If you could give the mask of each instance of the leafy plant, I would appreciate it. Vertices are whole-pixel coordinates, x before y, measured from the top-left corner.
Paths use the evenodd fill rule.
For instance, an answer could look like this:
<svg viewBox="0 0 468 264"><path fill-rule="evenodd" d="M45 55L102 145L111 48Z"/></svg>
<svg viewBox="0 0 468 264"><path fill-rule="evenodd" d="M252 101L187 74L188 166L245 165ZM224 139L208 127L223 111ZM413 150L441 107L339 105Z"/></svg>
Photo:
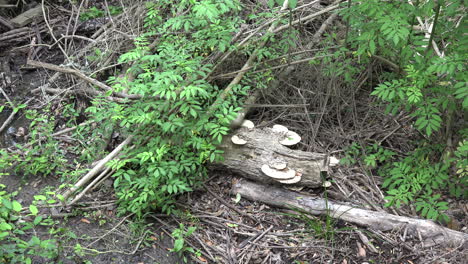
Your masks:
<svg viewBox="0 0 468 264"><path fill-rule="evenodd" d="M385 178L383 186L388 189L387 206L414 203L421 215L434 219L442 217L447 205L442 199L442 194L448 190L450 194L460 197L463 192L460 187L466 186L466 178L449 175L453 164L462 174L465 166L463 147L459 147L455 153L451 153L451 141L454 134L466 138L457 122L467 107L466 43L467 38L462 29L467 23L462 18L466 10L463 2L447 0L435 1L359 1L349 0L340 13L348 23L341 60L334 62L327 58L327 64L350 65L365 65L374 60L380 61L389 70L381 75L382 80L371 94L379 98L386 107L386 113L396 114L402 111L408 112L415 119L414 126L426 137L407 157L396 161L389 159L378 161L378 157L383 154L375 155L360 151L356 145L352 145L343 162L352 163L359 159L356 155L363 155L364 164L371 167L378 165L377 161L383 165L381 171ZM423 21L431 25L430 33L422 31L418 21Z"/></svg>
<svg viewBox="0 0 468 264"><path fill-rule="evenodd" d="M246 92L247 86L237 85L223 101L216 100L222 90L205 78L212 68L203 55L207 52L224 52L230 43L231 35L241 21L234 14L240 10L239 2L230 0L212 1L205 0L196 2L184 1L176 4L172 1L161 1L148 4L148 12L145 21L146 33L136 39L134 49L122 55L119 60L122 63L133 63L128 73L136 75L132 82L124 78L110 78L109 82L117 92L125 89L131 94L143 95L142 99L121 104L97 99L87 112L105 126L119 128L123 134L131 134L135 136L133 149L129 150L117 160L110 162L109 166L116 170L114 185L119 200L121 212L130 211L141 217L143 212L152 208L160 208L167 213L171 212L175 195L191 190L193 185L206 175L205 163L219 160L221 152L215 148L228 132L230 121L234 119L241 103L242 98L241 94ZM153 52L148 49L149 41L156 33L158 37L157 49ZM186 32L174 35L174 31ZM160 13L162 9L170 12Z"/></svg>
<svg viewBox="0 0 468 264"><path fill-rule="evenodd" d="M186 238L190 237L196 229L196 227L192 226L187 228L187 231L185 228L184 224L180 223L179 228L173 230L172 235L174 239L174 246L172 250L171 248L171 252L176 252L183 257L184 262L187 263L187 258L183 254L187 252L194 254L198 257L202 255L201 254L200 251L196 251L191 247L187 246L185 242Z"/></svg>
<svg viewBox="0 0 468 264"><path fill-rule="evenodd" d="M21 152L17 152L11 153L4 149L0 149L0 170L7 170L12 169L19 174L30 175L44 175L59 174L67 169L65 156L59 148L58 142L52 136L55 124L53 117L51 118L34 110L28 110L26 113L26 117L31 120L28 137L28 145L24 146L19 144L16 145Z"/></svg>
<svg viewBox="0 0 468 264"><path fill-rule="evenodd" d="M51 260L55 259L58 255L56 242L53 238L44 240L38 237L33 231L37 226L42 225L48 226L53 223L48 219L44 219L38 213L38 208L33 203L28 208L24 208L17 200L13 199L15 193L9 193L3 190L5 185L0 184L0 262L5 263L32 263L33 257L42 257ZM25 217L20 214L24 210L28 210L29 214Z"/></svg>
<svg viewBox="0 0 468 264"><path fill-rule="evenodd" d="M380 165L392 160L392 158L396 153L385 148L377 144L373 144L365 147L364 150L358 143L354 142L345 150L345 156L340 161L341 164L348 165L353 165L359 162L363 162L366 167L370 169L373 169Z"/></svg>

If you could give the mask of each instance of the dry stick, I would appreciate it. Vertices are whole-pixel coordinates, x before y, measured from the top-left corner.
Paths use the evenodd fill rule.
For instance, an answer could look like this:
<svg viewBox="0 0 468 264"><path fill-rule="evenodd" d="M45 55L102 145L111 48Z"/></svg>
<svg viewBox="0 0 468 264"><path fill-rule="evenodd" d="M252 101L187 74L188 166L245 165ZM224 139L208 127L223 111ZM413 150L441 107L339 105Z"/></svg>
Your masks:
<svg viewBox="0 0 468 264"><path fill-rule="evenodd" d="M234 87L240 82L244 75L246 71L250 68L257 57L258 52L262 47L266 45L268 39L265 39L257 48L251 55L247 61L243 66L239 72L219 96L218 98L207 111L207 116L209 117L212 113L221 103L229 94ZM275 23L270 26L268 30L268 34L271 34L274 30L276 26L277 23ZM286 9L288 5L289 0L285 0L282 7L280 11L282 11Z"/></svg>
<svg viewBox="0 0 468 264"><path fill-rule="evenodd" d="M53 30L49 23L46 15L45 6L45 0L42 0L42 5L41 3L43 17L44 21L45 22L47 27L49 30L50 36L57 42L58 42L53 32ZM69 62L70 60L70 59L61 45L58 45L59 49L61 50L63 54L67 59Z"/></svg>
<svg viewBox="0 0 468 264"><path fill-rule="evenodd" d="M287 15L289 13L283 13L285 14L280 14L280 16L279 17L266 22L259 27L254 30L251 30L252 33L249 35L238 44L236 48L230 51L223 55L219 62L213 67L213 69L207 77L210 77L213 72L230 56L237 50L245 46L249 40L253 37L264 28L269 25L278 21L282 17ZM305 7L310 4L317 2L318 1L313 2L294 9L290 12L293 12ZM282 7L281 11L284 10Z"/></svg>
<svg viewBox="0 0 468 264"><path fill-rule="evenodd" d="M0 87L0 90L3 95L10 104L10 106L14 108L14 104L13 103L9 97L3 89L4 88Z"/></svg>
<svg viewBox="0 0 468 264"><path fill-rule="evenodd" d="M107 168L89 184L78 194L75 197L71 202L66 205L70 206L73 205L75 203L85 195L93 186L111 171L111 175L116 170L111 170L111 168Z"/></svg>
<svg viewBox="0 0 468 264"><path fill-rule="evenodd" d="M79 58L84 55L84 53L94 45L103 39L106 35L102 34L105 30L111 26L112 24L113 23L109 22L106 24L93 34L90 39L96 40L84 48L79 51L75 57ZM60 76L62 72L55 72L49 79L46 84L40 87L43 92L50 86L50 83L55 82ZM117 16L119 19L120 17L123 13ZM132 9L137 5L135 5L130 8ZM27 29L29 28L24 28Z"/></svg>
<svg viewBox="0 0 468 264"><path fill-rule="evenodd" d="M132 213L126 216L116 225L110 230L103 235L99 237L99 238L87 245L87 247L89 247L102 239L108 235L112 232L118 227L128 218L134 214L135 213Z"/></svg>
<svg viewBox="0 0 468 264"><path fill-rule="evenodd" d="M248 251L247 250L257 245L256 242L259 240L274 227L273 226L272 224L269 228L260 234L251 242L249 244L247 247L242 249L242 254L245 254L243 253ZM253 254L253 249L250 254L248 256L246 263L250 263L250 260Z"/></svg>
<svg viewBox="0 0 468 264"><path fill-rule="evenodd" d="M0 128L0 133L11 123L13 119L17 112L18 111L13 110L12 112L7 119ZM26 104L27 104L31 101L32 101L33 98L28 99L25 103ZM14 108L14 106L12 103L12 107Z"/></svg>
<svg viewBox="0 0 468 264"><path fill-rule="evenodd" d="M243 248L248 244L252 242L253 243L254 243L264 236L267 233L274 227L272 226L271 225L268 229L251 237L250 237L242 242L238 245L238 248L242 249Z"/></svg>
<svg viewBox="0 0 468 264"><path fill-rule="evenodd" d="M58 66L53 64L40 62L32 60L28 60L27 63L28 65L36 67L40 67L52 70L59 72L72 74L76 76L93 85L95 85L102 89L107 91L111 91L112 89L111 87L103 83L92 78L87 76L81 72L77 70L61 66ZM131 95L117 92L113 92L113 94L119 97L123 98L134 99L139 99L143 97L140 95Z"/></svg>
<svg viewBox="0 0 468 264"><path fill-rule="evenodd" d="M429 243L449 245L464 243L468 240L468 234L452 230L438 225L434 222L430 220L425 220L393 215L383 212L379 212L357 208L316 197L305 195L271 186L245 181L241 181L233 186L232 191L233 195L240 194L244 198L278 207L287 208L293 208L315 215L328 215L334 218L369 228L383 231L400 230L407 226L409 234L415 236L419 235Z"/></svg>
<svg viewBox="0 0 468 264"><path fill-rule="evenodd" d="M257 73L262 71L278 69L284 67L289 67L279 75L288 75L293 69L292 65L301 63L308 62L313 59L317 58L326 57L332 55L326 55L320 56L315 57L296 61L283 65L279 65L265 69L252 72ZM336 13L331 15L313 36L314 41L307 45L306 49L310 50L314 44L318 42L321 36L326 29L333 21L337 17ZM246 106L238 115L235 120L233 120L231 124L231 128L234 128L242 123L250 108L249 106ZM259 95L259 91L257 91L247 99L249 103L254 103ZM300 51L298 52L292 53L288 55L282 56L283 57L304 53L304 51ZM279 83L278 81L277 84L272 86L270 89L274 89L274 86L278 87ZM339 0L334 2L334 4L338 4ZM281 57L273 59L273 60L281 58Z"/></svg>
<svg viewBox="0 0 468 264"><path fill-rule="evenodd" d="M272 33L276 33L283 30L289 28L287 27L293 26L301 22L307 22L323 14L331 11L338 8L340 6L338 5L333 5L315 13L293 21L292 20L291 24L287 24L279 27L275 29Z"/></svg>
<svg viewBox="0 0 468 264"><path fill-rule="evenodd" d="M330 57L334 55L329 54L331 55L328 55L316 56L299 60L288 63L275 66L259 70L253 72L251 73L256 73L271 70L287 67L293 65L310 62L311 60L318 59L326 57ZM242 68L243 69L237 71L219 75L212 78L226 78L236 74L242 73L248 71L253 68L258 67L256 66L248 66L250 67Z"/></svg>
<svg viewBox="0 0 468 264"><path fill-rule="evenodd" d="M207 191L213 196L220 202L224 205L238 213L238 214L246 217L251 219L252 220L257 223L260 223L260 221L252 216L241 211L235 207L231 205L224 200L219 196L209 189L206 185L202 183L202 185L205 189Z"/></svg>
<svg viewBox="0 0 468 264"><path fill-rule="evenodd" d="M329 17L321 26L317 32L313 34L312 41L305 47L308 49L310 49L320 41L322 35L326 29L327 27L331 25L338 15L338 13L333 13L333 14L329 16ZM336 1L334 4L338 2L340 1Z"/></svg>
<svg viewBox="0 0 468 264"><path fill-rule="evenodd" d="M70 195L74 193L77 189L81 187L85 184L93 177L98 173L100 172L107 162L108 162L115 157L122 151L124 147L130 144L134 136L132 135L131 135L126 139L110 153L104 158L98 162L98 164L84 176L73 186L63 194L64 199L64 203L66 203L66 199L70 197Z"/></svg>
<svg viewBox="0 0 468 264"><path fill-rule="evenodd" d="M0 16L0 24L4 25L5 26L10 30L13 30L14 28L14 27L9 20L4 18L5 17Z"/></svg>
<svg viewBox="0 0 468 264"><path fill-rule="evenodd" d="M69 132L76 130L78 127L87 125L92 123L92 121L87 121L82 123L81 123L73 127L64 129L55 133L54 133L50 136L55 137L56 137ZM40 142L43 140L47 139L47 137L45 136L43 136L39 138L38 142ZM32 143L27 143L29 144L24 145L24 148L27 148L33 145Z"/></svg>

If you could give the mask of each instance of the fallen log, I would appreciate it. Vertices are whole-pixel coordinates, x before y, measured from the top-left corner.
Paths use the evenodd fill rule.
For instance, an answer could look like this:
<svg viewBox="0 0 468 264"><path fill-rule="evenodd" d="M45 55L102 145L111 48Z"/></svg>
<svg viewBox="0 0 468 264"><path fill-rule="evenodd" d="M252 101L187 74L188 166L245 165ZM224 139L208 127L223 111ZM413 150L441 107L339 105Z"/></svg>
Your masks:
<svg viewBox="0 0 468 264"><path fill-rule="evenodd" d="M407 234L416 237L422 237L423 247L427 247L436 245L457 246L461 245L466 249L468 240L468 234L452 230L438 225L432 221L393 215L383 212L379 212L357 208L348 205L340 204L319 197L315 197L299 194L295 192L272 186L260 184L242 180L235 184L232 189L232 193L235 195L239 194L244 198L283 208L294 208L315 215L328 215L334 218L376 230L384 231L401 230L406 230Z"/></svg>
<svg viewBox="0 0 468 264"><path fill-rule="evenodd" d="M318 187L322 185L321 172L328 170L328 160L326 155L322 154L290 149L280 143L287 137L286 132L279 132L272 128L253 128L241 127L231 136L225 137L219 148L224 151L224 160L215 166L235 172L244 177L255 181L273 184L291 184L298 186ZM278 174L277 178L274 174Z"/></svg>

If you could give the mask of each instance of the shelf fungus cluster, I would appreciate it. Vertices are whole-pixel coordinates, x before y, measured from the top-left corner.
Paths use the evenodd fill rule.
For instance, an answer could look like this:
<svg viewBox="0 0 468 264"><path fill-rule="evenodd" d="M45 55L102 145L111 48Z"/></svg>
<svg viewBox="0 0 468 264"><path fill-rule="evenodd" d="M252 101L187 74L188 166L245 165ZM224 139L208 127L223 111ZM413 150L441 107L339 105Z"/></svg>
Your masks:
<svg viewBox="0 0 468 264"><path fill-rule="evenodd" d="M231 137L231 142L235 145L244 145L248 142L242 138L238 135L235 135ZM245 128L249 130L251 130L254 128L254 124L252 121L248 120L243 120L245 121L241 124L241 128Z"/></svg>
<svg viewBox="0 0 468 264"><path fill-rule="evenodd" d="M290 131L287 127L280 125L277 124L272 127L272 131L281 135L283 135L282 136L279 141L280 144L286 146L292 146L300 142L301 138L296 132Z"/></svg>
<svg viewBox="0 0 468 264"><path fill-rule="evenodd" d="M301 180L302 173L294 170L290 168L288 168L286 163L272 163L270 164L265 164L261 167L261 171L267 176L281 183L286 184L294 184L300 182Z"/></svg>

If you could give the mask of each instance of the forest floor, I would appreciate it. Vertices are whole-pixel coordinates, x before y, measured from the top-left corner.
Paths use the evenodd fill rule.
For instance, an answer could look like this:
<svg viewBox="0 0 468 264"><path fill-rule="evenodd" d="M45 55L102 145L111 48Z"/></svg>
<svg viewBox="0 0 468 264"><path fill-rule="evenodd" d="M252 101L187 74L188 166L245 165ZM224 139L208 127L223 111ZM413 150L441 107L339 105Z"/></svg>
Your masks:
<svg viewBox="0 0 468 264"><path fill-rule="evenodd" d="M63 263L159 263L163 264L184 263L183 257L171 251L173 244L172 231L181 225L197 227L196 232L187 239L187 246L200 251L199 256L186 252L187 263L333 263L341 264L363 263L466 263L467 255L462 248L430 247L424 248L418 237L402 238L399 232L385 234L325 216L319 217L309 215L293 210L280 209L244 199L237 200L231 193L232 186L241 178L228 171L212 170L204 187L180 196L177 206L181 213L169 216L155 212L151 213L141 222L134 222L130 215L118 217L112 180L108 179L97 189L90 192L70 211L59 211L51 209L45 213L51 216L55 222L54 229L60 229L59 235L61 255L56 261ZM390 136L388 145L401 154L408 151L408 142L420 135L406 124L406 116L395 117L402 129L395 133L391 118L373 104L368 92L362 92L348 101L359 112L341 121L349 126L333 127L331 122L323 121L320 132L314 135L315 139L301 147L310 151L323 152L334 152L342 156L345 143L352 139L362 140L377 135ZM384 207L382 191L376 186L369 186L369 176L363 165L350 166L340 166L328 172L328 176L334 182L328 190L307 188L295 189L300 194L313 195L359 207L415 217L412 208L389 209ZM29 49L20 48L26 43L23 41L7 47L0 47L0 62L8 65L12 85L4 89L14 102L27 102L27 109L40 109L49 104L60 105L62 100L61 95L48 96L31 91L47 83L53 71L25 67ZM0 177L0 183L6 185L9 192L18 191L17 200L25 204L32 203L34 195L56 190L64 183L59 177L49 176L17 175L10 173ZM0 147L6 149L22 143L20 139L13 138L9 132L28 127L30 122L25 116L24 111L19 111L14 120L0 135ZM250 117L258 123L269 122L282 116L282 121L289 120L290 127L303 128L308 125L292 119L293 112L277 112L261 109L253 112ZM457 221L456 229L467 232L466 201L451 201L450 206ZM37 59L45 62L59 64L63 59L58 48L42 49ZM308 78L302 69L294 72L286 83L300 86L317 80ZM6 109L0 113L0 125L10 116L12 110ZM51 237L45 228L36 231L43 238ZM47 113L58 121L61 117L59 111ZM70 86L65 77L59 85ZM38 257L33 263L45 263ZM329 107L342 109L336 104ZM264 98L263 103L273 103ZM362 126L350 126L353 122ZM77 244L85 249L77 250Z"/></svg>

